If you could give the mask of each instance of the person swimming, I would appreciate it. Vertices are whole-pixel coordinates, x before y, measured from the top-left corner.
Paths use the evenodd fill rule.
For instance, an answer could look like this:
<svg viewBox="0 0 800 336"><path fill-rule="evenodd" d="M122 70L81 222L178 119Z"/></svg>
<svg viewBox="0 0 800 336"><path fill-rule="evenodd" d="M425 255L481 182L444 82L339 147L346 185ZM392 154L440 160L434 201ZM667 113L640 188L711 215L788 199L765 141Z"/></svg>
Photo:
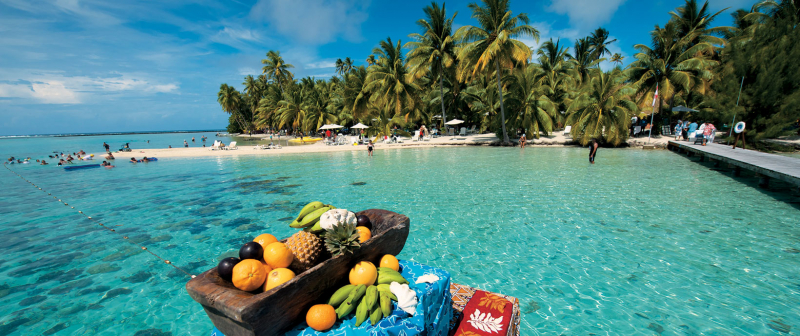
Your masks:
<svg viewBox="0 0 800 336"><path fill-rule="evenodd" d="M150 161L147 157L143 157L143 160L142 158L141 162L145 162L145 163Z"/></svg>
<svg viewBox="0 0 800 336"><path fill-rule="evenodd" d="M133 157L132 156L129 162L132 163L137 163L137 160Z"/></svg>

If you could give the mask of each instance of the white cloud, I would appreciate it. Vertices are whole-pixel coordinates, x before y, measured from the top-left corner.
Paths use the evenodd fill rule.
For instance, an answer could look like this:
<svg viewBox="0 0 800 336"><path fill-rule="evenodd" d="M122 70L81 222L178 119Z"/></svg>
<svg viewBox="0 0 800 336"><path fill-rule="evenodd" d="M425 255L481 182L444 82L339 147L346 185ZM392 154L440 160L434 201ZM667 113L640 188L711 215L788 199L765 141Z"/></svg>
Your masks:
<svg viewBox="0 0 800 336"><path fill-rule="evenodd" d="M55 5L60 9L65 12L79 16L86 20L90 23L100 25L113 25L120 24L122 21L115 17L102 12L93 10L85 6L81 6L78 0L56 0Z"/></svg>
<svg viewBox="0 0 800 336"><path fill-rule="evenodd" d="M623 58L621 65L624 68L626 64L633 62L633 57L624 52L620 47L620 40L608 45L607 47L611 53L606 54L602 57L606 59L606 60L600 63L600 68L604 71L608 71L612 69L618 65L610 61L611 57L616 53L619 53ZM613 36L609 36L610 41L616 38Z"/></svg>
<svg viewBox="0 0 800 336"><path fill-rule="evenodd" d="M309 63L304 66L307 69L318 69L333 68L336 66L334 61L318 61L320 62L315 62Z"/></svg>
<svg viewBox="0 0 800 336"><path fill-rule="evenodd" d="M47 81L45 82L37 82L29 84L0 84L0 97L9 98L15 98L32 99L45 104L77 104L81 102L78 93L65 87L64 82L54 81Z"/></svg>
<svg viewBox="0 0 800 336"><path fill-rule="evenodd" d="M239 29L228 27L224 27L224 29L218 33L225 35L238 40L255 41L255 42L259 41L259 34L253 30L247 29Z"/></svg>
<svg viewBox="0 0 800 336"><path fill-rule="evenodd" d="M159 83L138 75L116 74L106 77L66 76L60 73L50 72L46 73L37 72L19 73L14 75L0 74L0 80L8 83L0 83L0 97L7 98L17 98L25 100L34 100L40 103L49 104L77 104L84 103L86 99L93 94L98 95L125 92L137 92L142 94L163 93L175 93L179 88L178 83Z"/></svg>
<svg viewBox="0 0 800 336"><path fill-rule="evenodd" d="M547 7L547 10L560 14L569 16L570 24L574 27L581 29L595 28L600 25L609 21L619 7L626 0L607 0L603 1L595 0L552 0L551 5Z"/></svg>
<svg viewBox="0 0 800 336"><path fill-rule="evenodd" d="M262 71L251 67L242 67L238 69L239 74L243 76L250 75L256 75L261 74Z"/></svg>
<svg viewBox="0 0 800 336"><path fill-rule="evenodd" d="M323 44L335 41L341 36L347 41L356 42L361 41L361 25L368 17L366 9L369 5L369 0L261 0L251 9L250 17L258 21L267 22L281 34L297 40L302 43L317 44Z"/></svg>

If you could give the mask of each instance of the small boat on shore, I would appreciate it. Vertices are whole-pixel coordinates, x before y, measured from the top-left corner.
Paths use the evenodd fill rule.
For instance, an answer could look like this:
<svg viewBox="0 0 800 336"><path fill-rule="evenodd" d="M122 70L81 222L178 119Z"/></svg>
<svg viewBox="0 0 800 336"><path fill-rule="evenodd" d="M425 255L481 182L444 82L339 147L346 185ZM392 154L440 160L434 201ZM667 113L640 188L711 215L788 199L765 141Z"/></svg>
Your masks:
<svg viewBox="0 0 800 336"><path fill-rule="evenodd" d="M297 138L299 139L294 139L288 140L288 142L295 143L315 143L319 141L323 140L323 138L305 138L301 139Z"/></svg>

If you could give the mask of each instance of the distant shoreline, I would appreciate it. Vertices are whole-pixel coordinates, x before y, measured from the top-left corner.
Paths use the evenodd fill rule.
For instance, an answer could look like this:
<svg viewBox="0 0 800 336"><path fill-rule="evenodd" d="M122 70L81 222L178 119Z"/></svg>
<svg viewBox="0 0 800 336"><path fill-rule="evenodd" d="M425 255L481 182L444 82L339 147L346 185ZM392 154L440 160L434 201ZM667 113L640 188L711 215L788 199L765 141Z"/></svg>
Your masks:
<svg viewBox="0 0 800 336"><path fill-rule="evenodd" d="M45 137L69 137L92 136L115 135L128 135L151 134L160 134L183 133L196 133L219 132L227 132L222 129L217 129L215 130L184 130L162 131L150 131L128 132L109 132L87 133L75 133L53 134L43 134L21 135L0 135L0 139L32 138Z"/></svg>

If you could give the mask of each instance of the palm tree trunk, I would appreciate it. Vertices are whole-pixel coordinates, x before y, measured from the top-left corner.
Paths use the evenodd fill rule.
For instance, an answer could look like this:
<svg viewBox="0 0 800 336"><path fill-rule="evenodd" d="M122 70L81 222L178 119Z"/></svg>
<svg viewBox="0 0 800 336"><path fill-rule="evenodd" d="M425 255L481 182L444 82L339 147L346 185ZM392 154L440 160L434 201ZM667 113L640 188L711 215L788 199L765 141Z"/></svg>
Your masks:
<svg viewBox="0 0 800 336"><path fill-rule="evenodd" d="M440 128L444 129L444 124L446 121L445 107L444 103L443 90L443 72L442 65L441 63L439 64L440 70L439 76L440 82L440 95L442 114L442 127Z"/></svg>
<svg viewBox="0 0 800 336"><path fill-rule="evenodd" d="M500 78L500 71L499 62L495 61L496 67L496 76L498 88L500 104L501 106L501 123L504 143L510 143L510 141L506 129L505 122L504 107L502 94L502 90Z"/></svg>

